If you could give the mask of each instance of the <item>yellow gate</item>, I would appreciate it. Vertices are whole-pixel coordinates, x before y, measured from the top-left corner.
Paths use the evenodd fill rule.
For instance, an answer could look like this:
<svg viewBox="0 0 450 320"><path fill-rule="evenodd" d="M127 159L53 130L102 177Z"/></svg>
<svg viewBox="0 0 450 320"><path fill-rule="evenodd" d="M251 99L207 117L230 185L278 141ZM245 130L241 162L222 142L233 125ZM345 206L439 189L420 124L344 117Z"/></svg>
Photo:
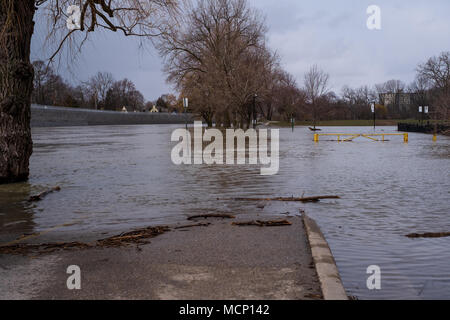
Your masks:
<svg viewBox="0 0 450 320"><path fill-rule="evenodd" d="M340 142L352 141L357 138L361 137L369 139L373 141L380 141L385 142L387 136L403 136L405 144L409 142L409 137L408 133L394 133L372 134L351 134L337 133L335 134L314 134L314 142L319 142L321 136L330 136L337 137L337 141Z"/></svg>

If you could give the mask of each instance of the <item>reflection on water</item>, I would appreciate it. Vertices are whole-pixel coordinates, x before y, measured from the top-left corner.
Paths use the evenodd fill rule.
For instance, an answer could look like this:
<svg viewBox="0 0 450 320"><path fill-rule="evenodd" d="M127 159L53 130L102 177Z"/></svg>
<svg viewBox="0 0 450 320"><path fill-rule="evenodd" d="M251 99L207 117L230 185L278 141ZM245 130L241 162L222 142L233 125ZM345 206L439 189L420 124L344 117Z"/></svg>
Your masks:
<svg viewBox="0 0 450 320"><path fill-rule="evenodd" d="M35 147L31 163L30 183L0 186L0 239L3 244L23 234L44 231L54 226L67 225L44 235L37 240L91 240L103 235L147 225L184 221L186 215L217 212L239 214L253 213L266 214L297 214L301 207L317 220L328 240L335 256L348 293L362 298L450 298L450 238L430 239L409 239L404 236L409 233L450 231L449 176L450 139L442 136L434 145L428 135L410 134L409 144L403 144L403 137L391 137L391 142L379 143L359 138L353 142L338 143L326 140L314 145L311 133L305 128L297 128L293 133L288 129L280 131L280 173L275 176L260 176L260 166L174 166L170 159L171 148L176 144L169 144L171 133L178 126L106 126L102 127L58 128L35 128L33 132ZM237 197L301 196L306 195L339 194L343 199L325 201L317 204L269 203L262 211L253 203L243 203L223 199ZM382 272L382 291L370 292L366 286L366 270L369 265L380 265ZM60 192L49 195L41 202L30 204L26 202L28 195L56 185L63 187ZM326 128L325 132L369 133L371 128ZM380 128L386 132L395 132L395 128Z"/></svg>

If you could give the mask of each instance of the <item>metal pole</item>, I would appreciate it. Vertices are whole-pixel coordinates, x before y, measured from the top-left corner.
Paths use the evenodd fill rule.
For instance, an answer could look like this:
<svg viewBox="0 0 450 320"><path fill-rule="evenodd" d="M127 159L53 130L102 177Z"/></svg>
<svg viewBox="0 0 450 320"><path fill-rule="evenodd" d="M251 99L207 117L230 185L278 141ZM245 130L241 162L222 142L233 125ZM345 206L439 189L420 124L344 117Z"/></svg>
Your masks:
<svg viewBox="0 0 450 320"><path fill-rule="evenodd" d="M256 129L257 118L256 115L256 100L257 94L255 94L253 98L253 129Z"/></svg>
<svg viewBox="0 0 450 320"><path fill-rule="evenodd" d="M374 113L373 111L374 119L373 118L374 121L374 132L376 129L376 108L374 108Z"/></svg>
<svg viewBox="0 0 450 320"><path fill-rule="evenodd" d="M189 98L183 98L183 103L185 119L185 127L187 131L188 129L188 125L187 114L188 102L189 104L188 99Z"/></svg>
<svg viewBox="0 0 450 320"><path fill-rule="evenodd" d="M374 132L376 129L376 102L374 102L376 101L372 102L371 107L373 114Z"/></svg>

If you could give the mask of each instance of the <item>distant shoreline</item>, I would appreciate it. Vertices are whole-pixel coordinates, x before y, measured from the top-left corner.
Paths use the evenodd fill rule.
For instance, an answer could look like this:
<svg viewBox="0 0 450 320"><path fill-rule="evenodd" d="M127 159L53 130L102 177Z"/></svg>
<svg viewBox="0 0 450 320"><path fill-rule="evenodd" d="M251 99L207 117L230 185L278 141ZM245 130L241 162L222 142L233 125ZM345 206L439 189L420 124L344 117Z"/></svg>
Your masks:
<svg viewBox="0 0 450 320"><path fill-rule="evenodd" d="M325 121L320 121L316 122L316 127L337 127L362 126L373 127L373 120L329 120ZM418 120L376 120L376 126L397 126L399 122L406 123L418 123ZM291 127L291 123L287 121L271 121L267 122L269 126L276 127ZM312 126L314 125L312 121L296 121L294 126Z"/></svg>
<svg viewBox="0 0 450 320"><path fill-rule="evenodd" d="M179 114L139 112L123 112L83 109L62 107L46 106L31 104L31 127L56 127L79 126L114 125L128 125L173 124L182 124L193 121L193 114Z"/></svg>

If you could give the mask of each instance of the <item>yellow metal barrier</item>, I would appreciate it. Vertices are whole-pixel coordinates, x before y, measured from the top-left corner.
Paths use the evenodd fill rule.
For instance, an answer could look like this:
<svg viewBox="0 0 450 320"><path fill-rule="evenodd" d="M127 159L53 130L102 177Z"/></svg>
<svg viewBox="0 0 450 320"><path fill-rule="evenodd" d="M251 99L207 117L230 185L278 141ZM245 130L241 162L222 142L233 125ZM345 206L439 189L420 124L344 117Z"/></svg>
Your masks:
<svg viewBox="0 0 450 320"><path fill-rule="evenodd" d="M355 138L362 137L375 141L381 141L385 142L386 141L385 137L388 136L403 136L404 138L404 142L408 144L409 138L409 137L408 133L396 133L374 134L348 134L338 133L336 134L314 134L314 142L319 142L321 136L333 136L337 137L339 143L340 141L345 142L354 140ZM342 140L341 137L349 137L347 138ZM375 137L381 137L381 140L380 140Z"/></svg>

